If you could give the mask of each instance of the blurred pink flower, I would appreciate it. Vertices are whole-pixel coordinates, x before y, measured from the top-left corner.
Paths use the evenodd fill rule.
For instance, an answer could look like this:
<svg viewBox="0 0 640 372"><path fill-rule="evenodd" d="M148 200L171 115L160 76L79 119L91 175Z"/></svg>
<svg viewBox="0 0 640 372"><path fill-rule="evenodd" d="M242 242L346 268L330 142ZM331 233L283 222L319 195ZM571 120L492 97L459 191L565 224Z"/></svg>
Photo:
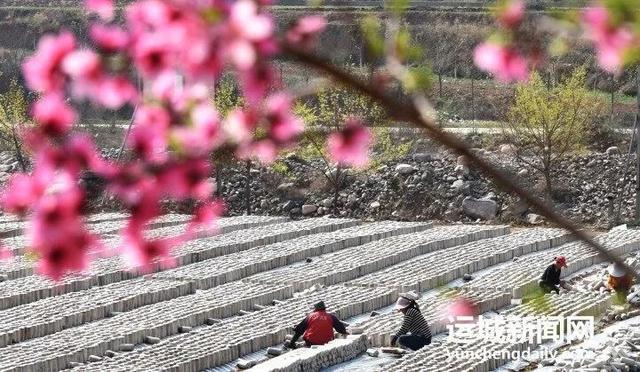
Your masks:
<svg viewBox="0 0 640 372"><path fill-rule="evenodd" d="M361 120L354 118L350 118L345 123L343 128L338 132L331 133L327 140L327 145L329 153L333 160L343 165L347 165L357 167L364 167L368 162L368 150L372 140L372 136L370 131Z"/></svg>
<svg viewBox="0 0 640 372"><path fill-rule="evenodd" d="M127 32L119 26L98 24L92 24L89 30L89 35L98 48L107 53L112 53L123 50L129 45L129 36Z"/></svg>
<svg viewBox="0 0 640 372"><path fill-rule="evenodd" d="M326 28L327 22L323 16L314 15L301 18L296 21L295 25L288 30L286 34L286 39L289 43L300 46L304 48L309 48L314 45L318 35L321 32Z"/></svg>
<svg viewBox="0 0 640 372"><path fill-rule="evenodd" d="M479 69L492 74L501 81L522 81L528 78L529 72L526 59L513 48L490 42L484 42L476 47L474 51L474 62Z"/></svg>
<svg viewBox="0 0 640 372"><path fill-rule="evenodd" d="M188 223L186 231L188 236L191 236L193 232L199 229L206 229L209 233L214 233L218 230L218 226L216 224L217 219L224 213L225 209L224 201L219 200L212 200L214 201L209 201L199 206L195 211L193 217Z"/></svg>
<svg viewBox="0 0 640 372"><path fill-rule="evenodd" d="M478 310L476 305L467 299L463 297L458 297L451 302L447 307L445 311L446 311L446 316L456 319L454 318L461 316L470 316L474 317L478 315Z"/></svg>
<svg viewBox="0 0 640 372"><path fill-rule="evenodd" d="M177 262L175 258L171 254L172 248L180 244L182 240L176 237L151 240L146 240L141 231L133 231L128 228L123 235L123 241L121 249L126 262L130 269L147 273L153 271L158 266L161 268L170 268L176 266Z"/></svg>
<svg viewBox="0 0 640 372"><path fill-rule="evenodd" d="M257 63L253 68L239 72L240 77L240 81L244 95L250 105L257 105L263 98L266 95L270 88L273 88L273 83L276 78L276 73L272 66L265 63Z"/></svg>
<svg viewBox="0 0 640 372"><path fill-rule="evenodd" d="M88 12L97 14L102 19L107 21L112 19L114 15L115 11L113 0L85 0L85 7Z"/></svg>
<svg viewBox="0 0 640 372"><path fill-rule="evenodd" d="M159 33L145 33L134 45L133 56L139 71L148 77L154 77L171 68L173 62L173 53L163 34Z"/></svg>
<svg viewBox="0 0 640 372"><path fill-rule="evenodd" d="M122 76L116 77L106 77L100 80L97 84L93 99L97 103L109 109L116 110L128 103L135 103L138 93L136 87L126 78Z"/></svg>
<svg viewBox="0 0 640 372"><path fill-rule="evenodd" d="M291 97L286 93L280 92L266 98L264 113L269 124L268 133L270 138L279 144L286 144L299 135L304 130L304 126L302 122L299 118L292 114L291 109L292 104Z"/></svg>
<svg viewBox="0 0 640 372"><path fill-rule="evenodd" d="M63 71L72 78L92 82L98 80L103 74L101 61L99 56L94 52L90 50L78 50L67 54L62 63Z"/></svg>
<svg viewBox="0 0 640 372"><path fill-rule="evenodd" d="M243 143L248 141L252 138L252 133L255 128L256 121L253 114L240 109L235 109L228 114L223 124L223 129L227 138L236 143Z"/></svg>
<svg viewBox="0 0 640 372"><path fill-rule="evenodd" d="M171 119L169 113L161 107L157 106L142 106L137 109L134 120L134 124L127 142L129 147L137 154L147 161L154 163L162 162L167 159L168 133Z"/></svg>
<svg viewBox="0 0 640 372"><path fill-rule="evenodd" d="M177 200L183 200L191 198L197 200L205 200L210 198L213 192L213 187L208 179L211 171L211 164L204 158L196 159L185 159L181 161L165 165L161 172L157 176L157 181L161 190L165 191L167 196L173 197Z"/></svg>
<svg viewBox="0 0 640 372"><path fill-rule="evenodd" d="M40 40L35 54L27 58L23 64L23 74L29 88L35 91L46 93L61 90L64 85L65 79L61 69L61 64L65 57L75 49L76 45L74 36L68 32L63 32L58 35L49 35L45 36Z"/></svg>
<svg viewBox="0 0 640 372"><path fill-rule="evenodd" d="M48 180L38 176L40 174L34 171L34 175L30 175L19 173L12 175L9 179L0 196L0 203L4 211L20 215L24 215L36 202L43 194L47 184Z"/></svg>
<svg viewBox="0 0 640 372"><path fill-rule="evenodd" d="M61 94L51 93L40 98L32 107L32 115L35 121L39 124L39 128L46 134L55 136L64 134L69 131L76 119L76 112L65 102L64 98Z"/></svg>
<svg viewBox="0 0 640 372"><path fill-rule="evenodd" d="M241 159L250 159L254 158L263 164L270 164L276 160L278 149L276 145L272 140L264 139L264 140L249 142L245 143L238 147L236 152L236 156Z"/></svg>
<svg viewBox="0 0 640 372"><path fill-rule="evenodd" d="M4 244L0 243L0 262L5 261L9 261L13 259L14 258L14 254L12 250Z"/></svg>
<svg viewBox="0 0 640 372"><path fill-rule="evenodd" d="M523 0L507 0L503 7L499 10L498 17L498 22L504 27L508 29L515 29L519 27L523 19L524 15L525 8L525 4Z"/></svg>
<svg viewBox="0 0 640 372"><path fill-rule="evenodd" d="M171 138L180 145L180 151L191 156L199 156L204 155L222 142L222 138L220 134L220 121L218 113L212 105L208 104L200 104L191 111L191 126L181 126L176 128L171 131Z"/></svg>
<svg viewBox="0 0 640 372"><path fill-rule="evenodd" d="M622 26L613 26L607 9L601 6L584 9L582 20L588 36L595 44L597 51L598 63L603 69L611 73L619 73L624 63L624 58L626 51L634 45L634 34L629 28Z"/></svg>

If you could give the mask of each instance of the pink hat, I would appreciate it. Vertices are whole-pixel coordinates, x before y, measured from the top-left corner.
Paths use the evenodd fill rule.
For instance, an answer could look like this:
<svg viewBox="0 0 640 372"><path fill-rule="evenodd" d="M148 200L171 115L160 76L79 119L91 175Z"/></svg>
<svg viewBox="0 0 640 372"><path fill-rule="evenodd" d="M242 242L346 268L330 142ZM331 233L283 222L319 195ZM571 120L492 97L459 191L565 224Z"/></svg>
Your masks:
<svg viewBox="0 0 640 372"><path fill-rule="evenodd" d="M412 302L408 299L404 297L399 297L394 307L394 310L401 310L407 308L411 303Z"/></svg>
<svg viewBox="0 0 640 372"><path fill-rule="evenodd" d="M563 267L567 267L566 258L563 256L557 256L556 258L555 256L555 261L559 266Z"/></svg>

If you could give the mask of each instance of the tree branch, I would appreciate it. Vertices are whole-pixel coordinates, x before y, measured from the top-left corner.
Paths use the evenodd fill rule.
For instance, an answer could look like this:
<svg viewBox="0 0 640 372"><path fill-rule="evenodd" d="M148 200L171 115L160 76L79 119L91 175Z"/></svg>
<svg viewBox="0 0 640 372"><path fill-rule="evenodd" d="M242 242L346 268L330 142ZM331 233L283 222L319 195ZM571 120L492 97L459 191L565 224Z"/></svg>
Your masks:
<svg viewBox="0 0 640 372"><path fill-rule="evenodd" d="M568 219L562 216L546 203L541 201L516 183L511 177L501 170L494 167L488 162L472 153L465 143L454 136L441 130L436 124L430 111L430 106L426 100L412 104L405 104L394 98L387 95L376 87L366 83L346 71L315 55L283 42L281 45L283 53L287 54L301 63L314 68L330 76L338 82L369 96L387 110L388 115L398 120L408 122L417 127L426 129L431 137L459 154L467 157L478 168L492 178L499 187L517 194L541 214L572 233L578 238L588 244L605 259L622 265L627 272L632 273L640 280L640 275L620 258L609 251Z"/></svg>

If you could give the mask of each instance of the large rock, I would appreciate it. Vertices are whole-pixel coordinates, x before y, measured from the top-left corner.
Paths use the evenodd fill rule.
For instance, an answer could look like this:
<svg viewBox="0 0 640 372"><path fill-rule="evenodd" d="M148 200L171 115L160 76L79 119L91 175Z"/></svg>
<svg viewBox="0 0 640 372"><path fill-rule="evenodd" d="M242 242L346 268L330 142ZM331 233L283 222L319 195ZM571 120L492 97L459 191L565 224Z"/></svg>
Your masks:
<svg viewBox="0 0 640 372"><path fill-rule="evenodd" d="M544 222L544 217L534 213L528 213L526 217L528 223L531 224L540 224Z"/></svg>
<svg viewBox="0 0 640 372"><path fill-rule="evenodd" d="M413 160L417 162L427 162L432 160L432 158L431 154L425 153L417 153L413 155Z"/></svg>
<svg viewBox="0 0 640 372"><path fill-rule="evenodd" d="M312 214L317 211L318 208L315 205L311 204L306 204L302 206L302 214L306 216Z"/></svg>
<svg viewBox="0 0 640 372"><path fill-rule="evenodd" d="M618 147L616 146L612 146L608 148L607 149L605 153L608 155L618 155L620 152Z"/></svg>
<svg viewBox="0 0 640 372"><path fill-rule="evenodd" d="M415 169L412 165L408 164L399 164L395 167L395 171L399 174L403 175L407 175L412 173L416 170Z"/></svg>
<svg viewBox="0 0 640 372"><path fill-rule="evenodd" d="M505 155L514 156L517 154L517 148L515 145L511 144L504 144L500 146L500 152Z"/></svg>
<svg viewBox="0 0 640 372"><path fill-rule="evenodd" d="M466 197L462 203L462 207L465 214L469 216L474 218L478 218L486 220L490 220L495 218L498 210L498 205L495 201L486 199L477 199L470 197Z"/></svg>

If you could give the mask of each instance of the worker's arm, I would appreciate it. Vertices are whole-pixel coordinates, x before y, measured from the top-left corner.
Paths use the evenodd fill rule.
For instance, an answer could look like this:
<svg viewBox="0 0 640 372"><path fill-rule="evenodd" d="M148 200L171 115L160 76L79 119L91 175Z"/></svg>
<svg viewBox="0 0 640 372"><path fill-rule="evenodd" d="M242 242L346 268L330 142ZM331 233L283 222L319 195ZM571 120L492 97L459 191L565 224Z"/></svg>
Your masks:
<svg viewBox="0 0 640 372"><path fill-rule="evenodd" d="M295 344L299 338L299 337L303 335L307 328L307 318L305 317L294 329L294 334L292 338L289 343L290 348L291 347L295 347Z"/></svg>
<svg viewBox="0 0 640 372"><path fill-rule="evenodd" d="M545 270L540 280L545 283L550 284L552 283L551 279L550 279L552 274L551 272L552 266L548 266Z"/></svg>
<svg viewBox="0 0 640 372"><path fill-rule="evenodd" d="M331 314L333 325L333 327L338 333L346 335L348 333L345 327L345 326L336 316L332 315Z"/></svg>

